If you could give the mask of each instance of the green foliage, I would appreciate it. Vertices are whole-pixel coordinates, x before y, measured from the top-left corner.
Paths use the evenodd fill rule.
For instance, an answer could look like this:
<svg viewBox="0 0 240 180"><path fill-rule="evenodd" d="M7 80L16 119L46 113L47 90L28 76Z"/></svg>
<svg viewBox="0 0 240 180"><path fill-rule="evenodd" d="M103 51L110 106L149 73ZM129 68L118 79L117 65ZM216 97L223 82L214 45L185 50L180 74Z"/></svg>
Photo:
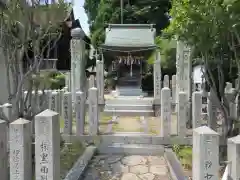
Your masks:
<svg viewBox="0 0 240 180"><path fill-rule="evenodd" d="M157 46L160 50L161 58L161 65L162 73L163 75L167 74L171 76L172 75L176 73L176 40L172 40L166 39L165 38L161 36L157 36L155 40L155 42ZM155 59L155 52L149 57L148 62L149 64L153 64Z"/></svg>
<svg viewBox="0 0 240 180"><path fill-rule="evenodd" d="M177 156L178 158L181 162L185 169L192 169L192 147L190 146L174 145L173 146L173 150Z"/></svg>
<svg viewBox="0 0 240 180"><path fill-rule="evenodd" d="M53 77L50 78L51 85L50 88L53 89L62 89L65 85L65 76L66 75L62 74L56 73L58 74L54 74Z"/></svg>

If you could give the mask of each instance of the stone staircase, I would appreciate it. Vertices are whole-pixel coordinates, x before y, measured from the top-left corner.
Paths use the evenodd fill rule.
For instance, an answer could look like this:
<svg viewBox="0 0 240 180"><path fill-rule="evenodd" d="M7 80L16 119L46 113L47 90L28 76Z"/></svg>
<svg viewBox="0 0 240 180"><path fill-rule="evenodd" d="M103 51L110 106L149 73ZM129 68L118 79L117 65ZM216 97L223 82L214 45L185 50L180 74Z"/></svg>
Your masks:
<svg viewBox="0 0 240 180"><path fill-rule="evenodd" d="M153 99L151 98L138 98L134 97L128 98L125 97L121 98L122 97L114 99L108 100L106 100L105 105L104 112L121 116L154 116L153 105Z"/></svg>

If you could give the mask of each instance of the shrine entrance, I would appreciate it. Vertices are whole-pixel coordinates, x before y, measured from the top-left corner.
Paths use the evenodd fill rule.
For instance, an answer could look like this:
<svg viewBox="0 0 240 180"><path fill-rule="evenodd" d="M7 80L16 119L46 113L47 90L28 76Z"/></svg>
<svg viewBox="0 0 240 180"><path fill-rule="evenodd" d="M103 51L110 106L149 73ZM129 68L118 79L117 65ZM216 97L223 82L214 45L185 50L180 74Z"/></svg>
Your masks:
<svg viewBox="0 0 240 180"><path fill-rule="evenodd" d="M112 60L112 68L116 75L116 91L119 96L136 96L147 95L142 90L141 86L144 69L146 68L147 60L155 50L156 48L154 41L155 35L155 30L152 25L146 24L110 24L108 28L106 28L106 37L105 42L102 46L102 52L104 57Z"/></svg>

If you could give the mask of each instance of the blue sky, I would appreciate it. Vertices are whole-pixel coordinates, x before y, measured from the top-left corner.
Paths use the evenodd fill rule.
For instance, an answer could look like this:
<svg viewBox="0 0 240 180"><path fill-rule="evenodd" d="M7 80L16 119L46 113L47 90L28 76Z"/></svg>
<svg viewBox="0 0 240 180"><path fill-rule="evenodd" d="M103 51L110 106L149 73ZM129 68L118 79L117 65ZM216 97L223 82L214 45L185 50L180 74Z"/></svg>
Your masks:
<svg viewBox="0 0 240 180"><path fill-rule="evenodd" d="M74 0L73 4L75 5L73 7L75 18L80 20L81 25L84 31L88 36L89 34L89 26L87 20L88 22L88 20L87 16L83 7L84 3L85 0Z"/></svg>

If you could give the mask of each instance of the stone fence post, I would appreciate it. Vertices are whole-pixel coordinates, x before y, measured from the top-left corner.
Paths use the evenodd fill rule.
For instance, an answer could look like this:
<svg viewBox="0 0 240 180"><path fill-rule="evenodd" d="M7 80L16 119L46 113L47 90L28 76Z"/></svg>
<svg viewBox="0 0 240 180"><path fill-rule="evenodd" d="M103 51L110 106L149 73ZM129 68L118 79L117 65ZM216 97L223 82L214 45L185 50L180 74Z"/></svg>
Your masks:
<svg viewBox="0 0 240 180"><path fill-rule="evenodd" d="M42 179L49 180L59 180L60 178L60 131L59 114L55 112L48 109L35 116L35 174L36 180L44 180ZM32 180L32 178L28 180Z"/></svg>
<svg viewBox="0 0 240 180"><path fill-rule="evenodd" d="M85 119L86 111L85 105L86 103L85 94L83 92L79 91L77 92L76 93L76 102L75 106L76 120L76 135L79 136L84 134Z"/></svg>
<svg viewBox="0 0 240 180"><path fill-rule="evenodd" d="M18 119L10 124L10 142L9 140L10 146L10 155L9 153L10 161L10 180L32 180L32 148L31 150L32 144L32 135L31 137L32 126L30 121L23 119Z"/></svg>
<svg viewBox="0 0 240 180"><path fill-rule="evenodd" d="M8 129L6 121L0 120L0 164L1 162L0 170L1 180L6 180L10 179L8 177L9 172L8 171L8 152L7 154L8 147L7 149L8 145L7 135L8 133Z"/></svg>
<svg viewBox="0 0 240 180"><path fill-rule="evenodd" d="M88 92L89 96L88 100L89 106L89 134L92 135L97 135L98 133L99 116L99 112L98 99L98 89L94 87L93 87L91 88L90 88Z"/></svg>
<svg viewBox="0 0 240 180"><path fill-rule="evenodd" d="M158 105L159 105L159 104L161 100L161 66L160 53L158 50L156 53L156 58L154 62L154 103Z"/></svg>
<svg viewBox="0 0 240 180"><path fill-rule="evenodd" d="M228 147L227 147L229 166L229 171L228 175L230 179L231 180L239 180L240 178L240 173L239 169L240 165L240 135L233 137L228 139Z"/></svg>
<svg viewBox="0 0 240 180"><path fill-rule="evenodd" d="M72 134L72 112L73 114L72 107L72 96L71 92L65 92L63 96L63 109L62 109L64 121L64 128L63 133L68 135Z"/></svg>
<svg viewBox="0 0 240 180"><path fill-rule="evenodd" d="M201 126L202 122L201 119L202 121L202 93L198 91L194 91L196 92L193 92L192 97L192 121L193 129L194 129Z"/></svg>
<svg viewBox="0 0 240 180"><path fill-rule="evenodd" d="M177 115L178 132L178 136L184 137L186 134L186 125L187 121L188 103L187 93L185 92L179 92L178 98Z"/></svg>
<svg viewBox="0 0 240 180"><path fill-rule="evenodd" d="M171 87L172 95L172 101L175 105L176 101L176 75L173 75L172 78L172 83Z"/></svg>
<svg viewBox="0 0 240 180"><path fill-rule="evenodd" d="M208 127L206 126L202 126L193 130L193 142L192 163L193 165L192 170L193 176L193 180L219 180L219 134Z"/></svg>
<svg viewBox="0 0 240 180"><path fill-rule="evenodd" d="M171 93L170 89L167 87L163 87L161 91L161 123L160 136L162 137L166 137L171 135L171 100L170 102Z"/></svg>
<svg viewBox="0 0 240 180"><path fill-rule="evenodd" d="M96 62L96 82L98 90L98 96L99 100L98 98L100 104L103 104L104 102L104 64L102 59L102 61L98 60Z"/></svg>
<svg viewBox="0 0 240 180"><path fill-rule="evenodd" d="M163 81L164 87L170 87L169 82L169 75L164 75L164 83Z"/></svg>
<svg viewBox="0 0 240 180"><path fill-rule="evenodd" d="M59 102L59 93L55 91L54 91L50 94L49 103L49 110L50 108L53 112L54 111L58 112Z"/></svg>

